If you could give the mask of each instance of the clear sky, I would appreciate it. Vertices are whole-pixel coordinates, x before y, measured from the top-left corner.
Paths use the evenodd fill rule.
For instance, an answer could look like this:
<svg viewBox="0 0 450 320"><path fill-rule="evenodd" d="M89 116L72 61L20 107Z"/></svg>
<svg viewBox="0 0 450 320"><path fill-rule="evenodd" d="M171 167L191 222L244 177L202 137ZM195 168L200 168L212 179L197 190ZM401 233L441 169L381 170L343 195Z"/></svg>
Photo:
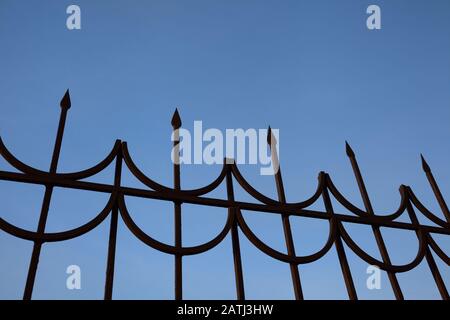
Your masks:
<svg viewBox="0 0 450 320"><path fill-rule="evenodd" d="M450 87L450 4L449 0L381 1L269 1L244 0L184 1L34 1L0 0L0 133L5 143L17 157L31 166L48 170L60 109L57 104L68 87L72 97L59 165L59 172L75 171L90 167L105 157L117 138L127 141L132 156L143 171L157 181L171 186L170 137L172 112L178 107L185 127L192 130L194 120L202 120L204 128L278 128L280 132L280 157L288 202L307 199L315 191L318 171L327 171L343 194L358 206L363 207L343 144L347 139L355 150L376 213L387 214L399 206L399 184L410 185L425 205L442 218L442 216L420 165L419 153L424 153L445 196L450 197ZM65 242L43 245L33 298L102 299L103 293L109 219L86 236ZM173 299L173 257L151 249L132 236L123 223L119 221L114 299ZM230 237L209 253L184 258L184 298L235 299L231 241ZM261 253L240 234L247 298L294 298L288 266ZM107 195L56 188L54 192L46 231L56 232L76 227L91 219L106 203ZM0 231L0 298L21 299L33 244ZM29 230L36 230L44 187L0 181L0 217ZM322 260L299 267L305 298L346 299L347 295L334 248ZM126 198L135 222L156 239L173 244L173 209L171 203ZM226 218L226 210L185 205L183 209L183 244L188 246L206 242L221 230ZM297 254L311 254L323 246L328 234L327 222L295 217L292 222ZM398 276L406 298L428 299L440 297L425 261L414 270ZM245 212L246 219L257 235L276 250L285 251L280 216ZM417 252L417 238L413 232L382 229L394 264L411 262ZM346 248L358 295L366 299L394 298L387 277L383 274L381 291L366 289L366 263ZM210 183L221 167L204 165L182 167L182 188L194 188ZM245 177L264 194L276 198L274 177L260 176L257 164L240 166ZM344 225L357 242L373 256L380 257L369 227ZM82 267L82 290L66 290L66 267L74 263ZM382 30L371 31L366 28L366 8L373 3L381 7ZM66 29L66 7L72 3L81 7L81 30ZM446 284L450 287L450 268L435 256ZM89 180L112 183L112 168ZM449 255L450 238L434 237ZM124 174L123 185L140 186L129 174ZM236 187L236 198L250 202L250 197ZM224 197L223 187L210 196ZM12 170L2 159L0 169ZM336 212L348 213L336 203ZM425 217L420 222L432 225ZM312 208L324 209L319 203Z"/></svg>

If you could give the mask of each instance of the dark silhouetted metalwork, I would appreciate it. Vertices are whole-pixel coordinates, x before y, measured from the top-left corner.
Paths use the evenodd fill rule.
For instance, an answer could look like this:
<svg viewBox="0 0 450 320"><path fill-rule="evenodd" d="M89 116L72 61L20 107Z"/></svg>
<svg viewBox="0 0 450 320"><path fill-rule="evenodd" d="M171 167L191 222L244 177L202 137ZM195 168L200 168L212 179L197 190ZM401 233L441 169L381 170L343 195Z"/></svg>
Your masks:
<svg viewBox="0 0 450 320"><path fill-rule="evenodd" d="M45 185L45 191L38 226L36 232L23 229L9 223L0 217L0 229L16 237L34 242L23 298L31 300L42 245L47 242L65 241L84 235L95 228L111 214L104 296L107 300L112 299L117 231L119 215L129 230L140 240L154 249L174 256L175 284L175 299L182 299L182 256L199 254L214 248L231 232L237 299L245 299L244 279L239 236L239 231L255 246L270 257L289 264L295 298L301 301L303 295L298 265L313 262L323 257L334 245L336 249L349 299L358 299L344 244L361 259L386 271L396 299L404 299L396 274L412 270L425 259L442 298L448 300L449 294L433 256L432 251L449 267L450 258L433 239L432 234L450 235L450 213L429 166L421 154L423 169L444 215L446 222L428 210L417 198L410 187L403 185L399 188L401 199L399 207L393 214L377 215L374 211L353 150L346 141L346 149L365 208L361 209L351 203L337 189L327 173L319 172L317 190L308 200L295 203L287 203L280 168L274 176L279 200L272 199L255 190L241 174L233 160L227 158L218 177L210 184L198 189L182 190L180 181L179 142L178 129L183 125L177 109L174 114L171 122L173 129L174 188L159 184L148 177L137 167L129 153L127 143L117 140L109 155L95 166L79 172L57 173L57 168L67 114L71 104L68 90L60 103L61 111L58 129L49 171L42 171L27 165L11 154L0 138L0 152L4 159L20 172L0 171L0 180ZM106 205L92 220L74 229L53 233L44 232L46 225L53 187L85 190L110 194ZM158 241L143 231L132 219L125 202L125 196L170 201L174 203L175 242L173 246ZM192 247L182 247L182 203L228 208L227 221L219 234L208 242ZM305 217L328 220L330 229L327 243L318 251L308 256L296 256L289 216ZM287 255L275 250L260 240L246 223L241 210L279 214L281 216L287 251ZM419 244L416 257L406 265L393 265L381 233L381 227L415 231ZM353 223L371 226L382 260L375 259L358 246L345 230L343 223ZM102 171L115 161L114 181L113 185L81 181ZM122 166L123 162L139 181L146 185L146 189L131 188L121 185ZM259 203L236 201L234 196L233 181L234 180ZM269 126L267 141L271 151L274 168L279 167L275 138ZM227 199L211 198L204 196L218 187L225 180L227 190ZM355 215L338 214L334 211L330 194L344 207ZM325 212L306 209L321 197L324 203ZM416 208L436 226L420 224L415 213ZM406 211L411 223L394 221Z"/></svg>

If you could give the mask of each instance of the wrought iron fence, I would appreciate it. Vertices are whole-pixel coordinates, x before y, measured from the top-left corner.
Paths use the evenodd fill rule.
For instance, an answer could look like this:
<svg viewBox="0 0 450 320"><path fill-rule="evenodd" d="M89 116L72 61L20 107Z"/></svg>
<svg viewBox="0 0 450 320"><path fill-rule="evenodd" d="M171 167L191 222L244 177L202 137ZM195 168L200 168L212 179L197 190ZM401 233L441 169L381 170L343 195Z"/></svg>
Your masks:
<svg viewBox="0 0 450 320"><path fill-rule="evenodd" d="M270 257L289 264L295 298L299 300L304 299L298 265L311 263L321 258L334 246L336 250L349 299L358 299L357 294L344 247L344 243L361 259L386 271L396 299L404 299L396 274L412 270L425 258L442 299L449 300L449 294L433 256L432 251L449 267L450 257L440 248L431 235L436 234L450 235L450 213L430 168L422 156L423 169L445 217L446 222L428 210L417 198L410 187L404 185L400 186L401 201L398 209L391 214L381 216L374 213L354 152L346 142L346 152L351 164L364 204L364 209L359 208L346 199L338 190L327 173L319 172L317 189L310 198L302 202L290 203L286 201L280 168L274 176L279 199L272 199L260 193L247 182L235 164L225 161L219 176L211 183L201 188L190 190L180 189L180 164L173 163L174 183L173 188L158 183L148 177L137 167L129 153L126 142L116 141L110 153L100 163L83 171L67 173L56 173L67 114L71 104L68 90L60 103L61 111L58 129L49 171L42 171L27 165L16 158L7 148L0 137L0 151L5 160L21 173L0 171L0 180L45 185L45 191L37 231L25 230L9 223L0 217L0 229L14 236L34 243L23 299L31 299L41 250L43 243L62 241L82 236L97 227L110 215L109 241L104 295L104 299L112 299L117 229L119 215L130 231L145 244L157 250L174 256L175 298L182 299L182 269L183 256L200 254L214 248L231 232L231 236L237 300L245 299L245 295L239 238L239 231L256 247ZM103 210L87 223L74 229L53 233L45 232L47 217L54 187L85 190L110 194L109 199ZM174 203L175 242L173 246L158 241L142 230L133 220L126 206L125 196L164 200ZM182 203L227 208L229 213L226 222L220 233L211 240L198 246L186 247L182 245ZM314 254L303 256L296 256L289 216L297 216L329 220L329 235L326 244ZM258 238L245 221L241 210L278 214L282 221L287 254L275 250ZM419 244L417 254L412 262L402 265L393 265L381 233L381 227L415 231ZM382 260L377 260L365 252L349 235L343 226L344 222L371 226ZM102 171L113 162L115 163L114 181L113 185L81 181ZM121 186L121 178L123 162L133 175L148 188L144 189ZM234 197L233 180L237 183L259 203L237 201ZM224 180L227 188L227 199L205 197L206 194L216 189ZM335 213L329 193L344 207L355 215L347 215ZM273 162L278 164L275 138L269 129L268 140ZM415 209L433 222L435 226L419 224ZM307 209L321 197L325 208L324 212ZM174 131L181 127L181 118L176 110L171 123ZM411 223L394 221L406 212ZM173 146L177 148L177 140Z"/></svg>

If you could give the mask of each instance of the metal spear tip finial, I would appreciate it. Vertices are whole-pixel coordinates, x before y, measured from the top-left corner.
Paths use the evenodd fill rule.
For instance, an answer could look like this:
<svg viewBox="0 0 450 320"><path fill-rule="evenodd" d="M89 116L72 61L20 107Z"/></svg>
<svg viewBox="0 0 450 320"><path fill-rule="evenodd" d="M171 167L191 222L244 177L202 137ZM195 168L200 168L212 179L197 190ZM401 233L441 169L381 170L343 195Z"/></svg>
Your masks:
<svg viewBox="0 0 450 320"><path fill-rule="evenodd" d="M346 149L346 153L348 157L353 158L355 157L355 153L354 152L350 146L347 141L345 141Z"/></svg>
<svg viewBox="0 0 450 320"><path fill-rule="evenodd" d="M275 145L277 144L277 141L275 136L272 131L271 127L269 125L267 135L267 142L270 147L272 144Z"/></svg>
<svg viewBox="0 0 450 320"><path fill-rule="evenodd" d="M431 172L431 170L428 164L422 154L420 154L421 157L422 167L424 171L424 172L429 173L427 172Z"/></svg>
<svg viewBox="0 0 450 320"><path fill-rule="evenodd" d="M180 116L178 112L178 109L176 108L174 113L172 117L171 124L173 128L173 129L177 129L181 127L182 123Z"/></svg>
<svg viewBox="0 0 450 320"><path fill-rule="evenodd" d="M63 97L60 102L60 107L67 110L68 109L71 107L71 101L70 96L69 89L67 89Z"/></svg>

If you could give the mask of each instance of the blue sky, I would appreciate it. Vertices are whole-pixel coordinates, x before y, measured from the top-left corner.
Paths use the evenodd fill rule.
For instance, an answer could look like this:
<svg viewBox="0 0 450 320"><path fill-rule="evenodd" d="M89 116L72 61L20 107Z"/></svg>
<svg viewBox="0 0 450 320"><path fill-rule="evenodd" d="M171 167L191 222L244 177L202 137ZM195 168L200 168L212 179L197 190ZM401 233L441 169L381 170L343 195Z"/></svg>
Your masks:
<svg viewBox="0 0 450 320"><path fill-rule="evenodd" d="M47 1L33 2L2 0L0 4L0 133L7 146L19 159L37 168L48 170L60 110L58 104L66 89L70 88L72 100L59 163L59 172L76 171L94 165L107 154L117 138L127 141L131 154L141 169L155 180L168 185L172 184L170 122L174 109L178 106L185 128L192 129L194 120L202 120L204 128L265 128L269 125L280 130L280 157L288 202L307 199L315 189L319 170L328 172L339 189L354 203L363 207L345 151L344 141L348 140L356 152L375 211L385 215L398 207L400 184L410 185L425 205L442 216L420 165L419 152L424 153L445 196L450 195L449 139L450 135L450 2L445 0L421 1L236 1ZM109 219L83 238L43 245L33 298L40 299L102 299L103 293ZM119 223L114 299L173 299L173 258L147 247L132 236L123 223ZM209 253L184 259L184 298L235 299L231 241L228 236L223 243ZM246 298L293 299L289 267L266 256L241 236ZM78 226L92 218L106 204L107 196L80 191L55 189L46 231L60 231ZM22 297L32 244L0 232L0 298L17 299ZM21 227L36 230L44 187L0 181L1 217ZM347 297L334 248L320 261L299 267L305 298L343 299ZM126 198L133 217L144 230L161 241L173 244L173 211L171 203ZM212 238L221 228L226 218L226 210L185 205L183 209L183 245L200 244ZM295 217L292 222L297 254L308 254L318 250L328 237L327 222ZM398 276L406 298L428 299L440 297L425 262L414 270ZM246 212L245 217L259 237L276 249L285 250L280 216ZM408 263L417 251L417 239L414 233L382 229L393 263ZM346 248L359 297L366 299L394 298L387 277L383 276L381 290L368 290L365 286L367 264ZM204 165L182 167L182 188L193 188L208 184L217 174L221 167ZM276 198L274 178L259 176L259 166L245 165L240 168L247 179L263 193ZM371 254L379 257L371 229L347 224L347 229L357 242ZM82 290L66 290L66 267L72 264L80 265L82 272ZM366 9L371 3L381 6L382 30L370 31L366 28ZM75 3L81 7L82 30L66 29L66 7ZM446 284L450 286L450 269L435 256ZM112 167L90 181L112 182ZM434 237L446 252L450 250L450 237ZM129 174L124 173L123 185L140 186ZM236 187L236 198L249 201L250 197ZM4 161L0 160L0 170L12 170ZM223 197L222 188L210 196ZM335 204L336 211L347 214L346 210ZM313 209L324 209L318 203Z"/></svg>

